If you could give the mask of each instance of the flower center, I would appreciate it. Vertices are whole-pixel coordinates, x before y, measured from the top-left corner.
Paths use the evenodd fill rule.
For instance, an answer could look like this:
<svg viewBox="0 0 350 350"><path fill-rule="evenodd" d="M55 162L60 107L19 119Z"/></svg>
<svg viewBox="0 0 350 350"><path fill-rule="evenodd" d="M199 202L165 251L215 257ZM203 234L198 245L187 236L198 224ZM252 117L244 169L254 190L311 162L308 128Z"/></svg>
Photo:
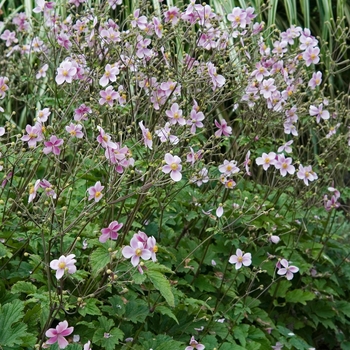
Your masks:
<svg viewBox="0 0 350 350"><path fill-rule="evenodd" d="M135 250L136 257L137 256L141 256L142 252L142 249L138 248Z"/></svg>
<svg viewBox="0 0 350 350"><path fill-rule="evenodd" d="M33 194L35 191L34 186L31 186L29 192L31 194Z"/></svg>
<svg viewBox="0 0 350 350"><path fill-rule="evenodd" d="M265 158L264 162L267 164L271 163L270 162L270 160L267 156L267 158Z"/></svg>
<svg viewBox="0 0 350 350"><path fill-rule="evenodd" d="M230 171L234 168L230 165L228 165L226 169L228 171Z"/></svg>
<svg viewBox="0 0 350 350"><path fill-rule="evenodd" d="M287 163L283 163L282 166L283 169L287 169L288 166Z"/></svg>
<svg viewBox="0 0 350 350"><path fill-rule="evenodd" d="M67 70L63 70L62 75L66 77L67 75L68 77L68 71Z"/></svg>
<svg viewBox="0 0 350 350"><path fill-rule="evenodd" d="M176 163L172 163L170 166L173 171L177 170L178 168L178 164Z"/></svg>
<svg viewBox="0 0 350 350"><path fill-rule="evenodd" d="M240 257L237 257L238 262L242 262L243 261L243 257L242 256L238 256Z"/></svg>
<svg viewBox="0 0 350 350"><path fill-rule="evenodd" d="M95 198L97 198L101 196L101 192L100 191L96 191L95 194Z"/></svg>
<svg viewBox="0 0 350 350"><path fill-rule="evenodd" d="M147 130L146 137L148 140L152 140L152 136L150 132L148 131Z"/></svg>
<svg viewBox="0 0 350 350"><path fill-rule="evenodd" d="M73 130L69 133L73 136L76 136L76 132L77 131Z"/></svg>
<svg viewBox="0 0 350 350"><path fill-rule="evenodd" d="M58 265L59 269L65 269L66 265L66 263L64 262L60 262Z"/></svg>
<svg viewBox="0 0 350 350"><path fill-rule="evenodd" d="M158 246L155 245L152 250L153 250L153 252L157 253L158 251Z"/></svg>
<svg viewBox="0 0 350 350"><path fill-rule="evenodd" d="M29 133L29 136L32 140L32 138L36 138L37 136L37 134L33 133Z"/></svg>

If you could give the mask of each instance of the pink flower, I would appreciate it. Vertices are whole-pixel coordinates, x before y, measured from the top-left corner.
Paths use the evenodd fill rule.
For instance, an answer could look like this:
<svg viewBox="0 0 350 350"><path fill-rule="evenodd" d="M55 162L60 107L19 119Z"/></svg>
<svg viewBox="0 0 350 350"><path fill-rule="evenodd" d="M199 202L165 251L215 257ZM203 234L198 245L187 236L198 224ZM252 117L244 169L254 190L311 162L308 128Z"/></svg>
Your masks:
<svg viewBox="0 0 350 350"><path fill-rule="evenodd" d="M143 121L139 122L139 123L143 136L145 146L151 149L152 149L152 143L153 145L152 136L148 128L145 128L143 124Z"/></svg>
<svg viewBox="0 0 350 350"><path fill-rule="evenodd" d="M330 117L330 115L328 111L327 110L323 110L323 103L321 103L318 107L311 105L309 109L309 112L310 116L316 116L316 122L319 123L321 118L325 120L328 120Z"/></svg>
<svg viewBox="0 0 350 350"><path fill-rule="evenodd" d="M101 185L100 181L97 181L95 185L89 188L88 188L87 192L89 193L89 197L88 200L94 199L95 201L96 202L100 201L104 195L101 193L104 188L104 186L101 186Z"/></svg>
<svg viewBox="0 0 350 350"><path fill-rule="evenodd" d="M84 135L82 131L82 125L78 124L78 125L71 123L70 124L70 125L65 127L66 130L72 137L83 138Z"/></svg>
<svg viewBox="0 0 350 350"><path fill-rule="evenodd" d="M72 274L76 272L76 267L74 264L76 263L75 256L74 254L71 254L66 257L66 256L62 255L58 260L56 259L50 262L50 268L54 270L56 270L56 276L57 280L61 279L64 274L65 270L66 271L70 274Z"/></svg>
<svg viewBox="0 0 350 350"><path fill-rule="evenodd" d="M60 147L63 143L64 142L63 139L59 139L54 135L52 135L49 141L45 141L44 144L46 146L43 150L44 154L54 153L55 155L59 155L60 153L59 145Z"/></svg>
<svg viewBox="0 0 350 350"><path fill-rule="evenodd" d="M163 27L160 21L157 17L153 17L153 21L154 29L155 32L158 37L158 38L162 38L162 33Z"/></svg>
<svg viewBox="0 0 350 350"><path fill-rule="evenodd" d="M256 160L256 164L259 165L263 165L263 169L266 170L271 166L269 165L274 165L276 161L275 158L276 158L276 154L273 152L268 153L270 154L263 153L262 156L257 158Z"/></svg>
<svg viewBox="0 0 350 350"><path fill-rule="evenodd" d="M182 110L179 109L179 105L177 103L173 103L170 109L171 110L166 110L166 112L165 112L169 119L171 124L174 125L177 123L180 125L186 125L186 121L185 120L182 116Z"/></svg>
<svg viewBox="0 0 350 350"><path fill-rule="evenodd" d="M168 11L164 12L164 21L166 22L170 22L173 24L171 25L176 25L178 23L180 15L180 12L178 8L176 7L170 7Z"/></svg>
<svg viewBox="0 0 350 350"><path fill-rule="evenodd" d="M69 39L71 38L65 33L63 32L57 36L57 40L58 44L68 50L72 45L72 44Z"/></svg>
<svg viewBox="0 0 350 350"><path fill-rule="evenodd" d="M297 172L297 176L298 178L303 180L306 186L307 185L308 187L308 181L313 181L317 179L318 178L316 173L312 171L312 167L310 166L303 167L300 163L299 167L299 171Z"/></svg>
<svg viewBox="0 0 350 350"><path fill-rule="evenodd" d="M51 113L49 108L44 108L43 110L39 110L37 114L37 118L40 123L46 122Z"/></svg>
<svg viewBox="0 0 350 350"><path fill-rule="evenodd" d="M72 83L73 78L76 74L77 72L77 68L73 66L73 63L68 61L63 61L60 65L60 66L57 70L57 74L55 80L58 85L60 85L64 83L64 82L71 83Z"/></svg>
<svg viewBox="0 0 350 350"><path fill-rule="evenodd" d="M299 270L299 268L295 266L289 266L289 262L285 259L283 259L278 263L284 267L282 268L279 267L279 268L277 272L278 275L286 275L287 280L289 280L293 279L293 274L298 272Z"/></svg>
<svg viewBox="0 0 350 350"><path fill-rule="evenodd" d="M5 30L3 34L0 37L2 40L6 40L6 46L8 47L12 45L12 43L17 43L18 41L18 39L16 37L16 33L14 32L10 32L9 30Z"/></svg>
<svg viewBox="0 0 350 350"><path fill-rule="evenodd" d="M204 345L199 343L195 340L194 336L192 336L189 344L191 344L184 349L187 350L204 350L205 348L205 346Z"/></svg>
<svg viewBox="0 0 350 350"><path fill-rule="evenodd" d="M133 16L134 18L131 22L131 26L134 27L138 26L139 28L139 29L143 30L146 29L147 25L147 20L146 16L139 16L140 12L140 9L136 9L134 12Z"/></svg>
<svg viewBox="0 0 350 350"><path fill-rule="evenodd" d="M46 77L46 73L48 69L48 64L46 64L42 67L41 67L36 75L36 79L38 79Z"/></svg>
<svg viewBox="0 0 350 350"><path fill-rule="evenodd" d="M202 122L202 121L205 118L203 113L202 112L198 112L194 109L192 109L191 112L190 116L190 120L187 121L187 125L190 125L191 127L191 133L194 134L196 133L196 128L201 128L204 126Z"/></svg>
<svg viewBox="0 0 350 350"><path fill-rule="evenodd" d="M92 112L91 108L85 105L86 104L81 104L76 110L75 108L74 115L74 119L75 121L88 120L87 115L88 113L92 113Z"/></svg>
<svg viewBox="0 0 350 350"><path fill-rule="evenodd" d="M232 134L232 128L226 124L228 123L223 119L222 120L221 118L220 123L215 120L215 124L217 128L218 127L219 131L218 129L215 133L216 138L217 137L221 137L221 135L228 136Z"/></svg>
<svg viewBox="0 0 350 350"><path fill-rule="evenodd" d="M209 181L208 170L204 167L196 174L192 177L190 181L193 183L196 183L199 188L203 183L207 183Z"/></svg>
<svg viewBox="0 0 350 350"><path fill-rule="evenodd" d="M194 163L200 159L202 159L201 158L203 154L203 150L200 150L196 152L195 153L191 146L190 149L190 153L187 154L187 162L191 163L192 167L194 164Z"/></svg>
<svg viewBox="0 0 350 350"><path fill-rule="evenodd" d="M318 72L313 73L312 77L309 82L308 85L311 89L314 89L321 84L322 80L322 72L318 71Z"/></svg>
<svg viewBox="0 0 350 350"><path fill-rule="evenodd" d="M40 180L37 180L34 185L35 186L30 186L29 193L28 203L32 202L35 199L37 192L38 189L40 184Z"/></svg>
<svg viewBox="0 0 350 350"><path fill-rule="evenodd" d="M291 153L292 151L292 147L291 149L290 145L293 144L293 140L291 140L289 141L283 145L278 148L278 152L283 152L283 151L287 153Z"/></svg>
<svg viewBox="0 0 350 350"><path fill-rule="evenodd" d="M170 123L168 122L167 122L164 127L160 129L155 131L155 132L160 139L161 142L165 142L169 141L170 143L174 145L178 143L179 142L179 138L177 136L173 135L171 135Z"/></svg>
<svg viewBox="0 0 350 350"><path fill-rule="evenodd" d="M108 147L112 149L113 149L117 148L116 144L111 141L111 139L110 135L106 134L102 127L98 126L97 125L97 129L99 130L99 135L97 136L97 140L101 145L103 148L107 148Z"/></svg>
<svg viewBox="0 0 350 350"><path fill-rule="evenodd" d="M217 90L215 89L218 88L222 87L225 83L226 80L225 79L222 75L217 74L216 69L216 68L213 63L209 62L207 64L208 73L212 80L213 87L212 88L213 90Z"/></svg>
<svg viewBox="0 0 350 350"><path fill-rule="evenodd" d="M51 328L46 331L45 335L51 339L46 340L46 344L53 344L57 342L60 349L62 349L66 348L69 343L68 342L65 338L65 337L69 335L74 331L74 327L68 327L68 323L67 321L63 321L58 324L56 328Z"/></svg>
<svg viewBox="0 0 350 350"><path fill-rule="evenodd" d="M35 13L47 12L47 10L53 9L53 8L55 4L54 2L47 2L44 0L36 0L37 7L34 8L33 11Z"/></svg>
<svg viewBox="0 0 350 350"><path fill-rule="evenodd" d="M84 344L83 349L84 350L93 350L91 348L91 344L90 339L88 342Z"/></svg>
<svg viewBox="0 0 350 350"><path fill-rule="evenodd" d="M272 346L271 345L272 349L277 350L282 350L283 346L283 344L279 342L278 342L274 345L276 346Z"/></svg>
<svg viewBox="0 0 350 350"><path fill-rule="evenodd" d="M243 256L243 252L239 249L236 250L236 255L232 255L229 260L229 263L234 264L235 264L235 269L237 270L241 268L243 263L244 266L250 266L252 262L251 253L245 253Z"/></svg>
<svg viewBox="0 0 350 350"><path fill-rule="evenodd" d="M40 180L40 187L44 189L45 189L46 196L47 195L55 199L56 197L57 199L57 195L53 189L53 187L50 182L45 179L44 178L41 182Z"/></svg>
<svg viewBox="0 0 350 350"><path fill-rule="evenodd" d="M181 169L182 171L181 159L177 156L173 156L169 153L166 153L164 158L167 165L166 165L162 167L162 171L167 174L170 173L172 180L177 182L181 180L182 178Z"/></svg>
<svg viewBox="0 0 350 350"><path fill-rule="evenodd" d="M231 23L232 21L232 28L237 28L239 25L241 28L245 28L247 23L247 18L246 20L247 15L245 11L238 7L234 7L236 8L233 8L232 13L227 16L227 18Z"/></svg>
<svg viewBox="0 0 350 350"><path fill-rule="evenodd" d="M229 161L228 160L224 160L224 163L220 165L219 166L218 168L220 172L226 175L231 175L235 174L239 172L239 169L236 164L237 164L237 162L233 160Z"/></svg>
<svg viewBox="0 0 350 350"><path fill-rule="evenodd" d="M246 174L249 176L251 175L249 167L251 163L250 157L251 153L250 149L246 154L244 164L246 170Z"/></svg>
<svg viewBox="0 0 350 350"><path fill-rule="evenodd" d="M292 158L285 158L284 154L279 154L277 157L277 159L274 164L276 169L279 169L281 174L283 177L287 175L287 173L292 174L294 174L295 170L295 168L292 164Z"/></svg>
<svg viewBox="0 0 350 350"><path fill-rule="evenodd" d="M269 238L270 241L275 244L278 244L280 240L280 237L275 235L271 235Z"/></svg>
<svg viewBox="0 0 350 350"><path fill-rule="evenodd" d="M24 141L28 142L28 146L31 148L32 148L36 147L36 143L43 140L42 129L42 128L41 124L37 123L33 126L27 125L26 128L27 135L25 135L20 139L23 141Z"/></svg>
<svg viewBox="0 0 350 350"><path fill-rule="evenodd" d="M308 47L304 53L303 54L303 58L305 61L306 66L310 66L312 63L316 64L320 61L319 52L320 54L320 49L317 47Z"/></svg>
<svg viewBox="0 0 350 350"><path fill-rule="evenodd" d="M158 247L156 241L156 239L152 236L147 239L146 249L148 249L151 253L151 257L153 262L155 262L157 261L156 254L158 251Z"/></svg>
<svg viewBox="0 0 350 350"><path fill-rule="evenodd" d="M223 214L224 212L223 208L223 205L221 204L219 204L218 208L216 210L216 215L219 219Z"/></svg>
<svg viewBox="0 0 350 350"><path fill-rule="evenodd" d="M120 74L119 73L119 69L117 66L113 65L107 64L105 68L105 72L103 76L100 78L99 83L99 84L104 87L110 82L108 81L115 82L116 80L116 75Z"/></svg>
<svg viewBox="0 0 350 350"><path fill-rule="evenodd" d="M273 92L277 90L276 86L274 85L275 81L273 78L269 78L271 79L263 80L260 86L260 94L261 94L267 99L271 97L272 93Z"/></svg>
<svg viewBox="0 0 350 350"><path fill-rule="evenodd" d="M0 75L0 99L3 99L5 97L5 93L8 89L8 86L5 84L8 82L8 78L6 77L1 77Z"/></svg>
<svg viewBox="0 0 350 350"><path fill-rule="evenodd" d="M122 249L122 253L124 257L128 259L131 258L131 263L135 268L139 263L141 257L144 260L148 260L151 258L152 254L149 250L145 248L143 243L141 242L134 236L131 240L130 242L130 246L126 246Z"/></svg>
<svg viewBox="0 0 350 350"><path fill-rule="evenodd" d="M113 105L113 101L119 98L119 96L118 92L114 91L113 87L112 86L108 86L105 91L100 91L100 95L101 97L99 100L99 104L101 105L105 105L103 104L108 103L108 105L112 107Z"/></svg>
<svg viewBox="0 0 350 350"><path fill-rule="evenodd" d="M118 237L118 231L122 228L123 224L124 223L119 223L116 221L114 221L109 224L108 228L103 228L101 231L102 235L98 238L101 243L105 243L109 238L112 240L116 240Z"/></svg>

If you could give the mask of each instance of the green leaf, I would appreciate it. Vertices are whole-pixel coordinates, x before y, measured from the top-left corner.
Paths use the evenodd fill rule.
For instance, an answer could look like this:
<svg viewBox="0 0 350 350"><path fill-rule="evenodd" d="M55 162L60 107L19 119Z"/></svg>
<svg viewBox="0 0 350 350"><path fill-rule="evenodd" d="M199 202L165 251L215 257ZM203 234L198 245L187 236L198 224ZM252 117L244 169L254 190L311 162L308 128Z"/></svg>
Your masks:
<svg viewBox="0 0 350 350"><path fill-rule="evenodd" d="M23 316L23 311L24 307L23 303L19 300L15 300L10 303L3 305L0 310L0 346L12 347L16 344L22 344L21 336L22 337L26 336L27 325L23 323L16 323L22 320Z"/></svg>
<svg viewBox="0 0 350 350"><path fill-rule="evenodd" d="M163 274L157 271L152 270L148 270L144 273L146 273L148 277L151 281L154 286L161 294L165 299L169 305L169 306L174 307L175 305L174 298L169 281L166 278Z"/></svg>
<svg viewBox="0 0 350 350"><path fill-rule="evenodd" d="M175 315L168 307L160 305L158 305L155 310L155 312L160 313L160 314L168 316L174 320L178 325L179 323Z"/></svg>
<svg viewBox="0 0 350 350"><path fill-rule="evenodd" d="M249 327L249 325L243 324L242 324L235 327L234 327L233 331L233 335L235 339L239 340L239 341L244 348L246 345L246 339L248 335Z"/></svg>
<svg viewBox="0 0 350 350"><path fill-rule="evenodd" d="M146 302L138 299L139 300L132 300L127 303L125 309L125 318L129 320L134 323L141 322L143 322L150 313L149 308Z"/></svg>
<svg viewBox="0 0 350 350"><path fill-rule="evenodd" d="M277 298L281 297L285 298L287 291L290 287L291 286L291 282L287 280L280 280L277 284L273 284L269 290L269 294L274 297Z"/></svg>
<svg viewBox="0 0 350 350"><path fill-rule="evenodd" d="M15 294L18 293L32 294L36 292L37 288L37 287L32 284L33 283L23 281L19 281L13 285L11 289L11 293Z"/></svg>
<svg viewBox="0 0 350 350"><path fill-rule="evenodd" d="M173 274L174 272L169 268L161 264L150 261L146 261L145 264L148 269L148 270L161 272L164 273L169 273Z"/></svg>
<svg viewBox="0 0 350 350"><path fill-rule="evenodd" d="M107 249L100 247L99 247L91 254L90 259L90 263L92 271L92 272L95 276L101 270L105 268L110 262L110 253Z"/></svg>
<svg viewBox="0 0 350 350"><path fill-rule="evenodd" d="M4 244L0 242L0 259L1 259L5 257L6 257L10 258L12 255L12 253L8 250Z"/></svg>
<svg viewBox="0 0 350 350"><path fill-rule="evenodd" d="M92 342L102 346L104 349L109 350L113 350L117 348L114 346L119 344L119 341L123 339L124 334L120 329L116 328L112 328L111 330L107 331L104 329L99 329L95 332L93 337Z"/></svg>
<svg viewBox="0 0 350 350"><path fill-rule="evenodd" d="M101 315L101 311L100 310L96 305L96 303L99 301L96 299L92 298L87 300L84 306L80 307L78 311L82 316L91 315Z"/></svg>
<svg viewBox="0 0 350 350"><path fill-rule="evenodd" d="M289 291L286 295L286 301L292 303L301 303L304 305L306 305L306 301L309 301L314 299L315 298L315 294L313 293L308 291L304 291L300 289L294 289L296 290Z"/></svg>

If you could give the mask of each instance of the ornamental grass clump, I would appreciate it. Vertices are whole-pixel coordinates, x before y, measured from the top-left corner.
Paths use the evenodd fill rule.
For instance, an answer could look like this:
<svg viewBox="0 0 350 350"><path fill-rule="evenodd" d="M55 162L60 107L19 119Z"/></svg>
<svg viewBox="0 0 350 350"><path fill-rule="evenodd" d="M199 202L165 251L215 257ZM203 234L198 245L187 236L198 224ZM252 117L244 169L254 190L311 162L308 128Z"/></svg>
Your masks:
<svg viewBox="0 0 350 350"><path fill-rule="evenodd" d="M181 8L143 4L127 17L121 0L93 4L84 0L51 2L37 0L33 12L14 12L1 23L0 50L7 64L0 67L1 172L3 179L0 190L1 242L0 346L9 349L32 348L111 349L270 349L275 343L290 348L305 349L325 344L346 346L350 305L345 298L349 273L346 269L348 249L343 243L347 237L340 234L349 227L345 217L349 191L344 187L349 164L349 140L346 95L334 101L324 96L325 81L315 65L321 60L319 42L307 28L293 26L286 32L266 31L264 23L255 22L256 15L251 7L220 15L208 5L193 2Z"/></svg>

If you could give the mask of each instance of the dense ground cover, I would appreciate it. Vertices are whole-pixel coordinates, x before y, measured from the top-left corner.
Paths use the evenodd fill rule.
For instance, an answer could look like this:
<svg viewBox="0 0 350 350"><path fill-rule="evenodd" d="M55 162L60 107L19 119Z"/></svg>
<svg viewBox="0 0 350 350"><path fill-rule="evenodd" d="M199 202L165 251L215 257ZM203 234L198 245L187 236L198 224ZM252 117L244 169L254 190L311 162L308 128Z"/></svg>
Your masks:
<svg viewBox="0 0 350 350"><path fill-rule="evenodd" d="M324 63L319 41L309 29L294 25L282 32L259 21L252 7L235 7L226 12L206 5L192 3L183 7L143 4L131 12L118 1L92 2L76 0L53 3L37 0L34 7L27 1L24 7L4 9L1 27L0 105L1 169L3 179L0 190L1 231L0 236L0 346L4 349L60 348L89 349L269 349L349 348L349 285L348 209L349 149L348 96L341 92L334 99L326 76L318 67Z"/></svg>

